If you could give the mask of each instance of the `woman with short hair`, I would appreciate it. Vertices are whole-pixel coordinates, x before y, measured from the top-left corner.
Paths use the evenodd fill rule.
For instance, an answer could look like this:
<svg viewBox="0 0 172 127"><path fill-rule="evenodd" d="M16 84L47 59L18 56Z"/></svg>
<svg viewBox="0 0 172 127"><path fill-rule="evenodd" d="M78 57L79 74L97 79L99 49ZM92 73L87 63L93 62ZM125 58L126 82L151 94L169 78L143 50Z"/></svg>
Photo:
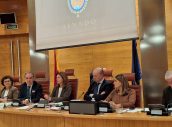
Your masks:
<svg viewBox="0 0 172 127"><path fill-rule="evenodd" d="M13 86L13 78L10 76L7 75L5 76L1 79L1 84L4 86L0 93L0 102L4 102L11 101L14 99L18 99L18 94L19 92L17 88Z"/></svg>

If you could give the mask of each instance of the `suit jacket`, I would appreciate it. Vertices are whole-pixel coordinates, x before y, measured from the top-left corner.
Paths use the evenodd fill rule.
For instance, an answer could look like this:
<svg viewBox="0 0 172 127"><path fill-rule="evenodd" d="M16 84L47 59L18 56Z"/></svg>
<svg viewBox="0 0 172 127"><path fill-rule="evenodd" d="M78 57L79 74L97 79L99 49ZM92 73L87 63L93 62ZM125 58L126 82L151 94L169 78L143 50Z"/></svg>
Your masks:
<svg viewBox="0 0 172 127"><path fill-rule="evenodd" d="M94 94L94 90L97 84L96 82L92 81L85 95L84 96L84 100L91 101L93 97L95 100L96 101L104 100L110 93L113 89L114 85L113 87L113 84L112 84L106 80L104 79L100 87L99 92L98 94ZM91 96L90 98L90 94L93 94L92 98Z"/></svg>
<svg viewBox="0 0 172 127"><path fill-rule="evenodd" d="M51 95L52 99L53 102L57 102L66 101L70 100L72 89L71 85L65 85L62 89L60 97L58 97L59 87L61 86L58 85L56 86L55 86L53 90Z"/></svg>
<svg viewBox="0 0 172 127"><path fill-rule="evenodd" d="M40 84L39 84L35 81L33 81L33 83L31 91L31 101L34 103L40 102L39 101L42 96L42 88ZM19 95L19 99L22 101L23 100L28 99L27 96L27 85L25 81L21 86L20 89Z"/></svg>
<svg viewBox="0 0 172 127"><path fill-rule="evenodd" d="M171 108L172 100L172 88L169 86L167 86L163 91L162 104L166 106L166 108L169 103Z"/></svg>
<svg viewBox="0 0 172 127"><path fill-rule="evenodd" d="M115 104L121 104L123 108L131 108L135 107L136 97L136 93L134 89L128 89L128 90L127 94L123 95L119 95L117 91L114 89L109 95L106 99L106 101L110 102L111 101L115 102Z"/></svg>
<svg viewBox="0 0 172 127"><path fill-rule="evenodd" d="M17 88L13 86L9 89L9 91L7 96L7 100L9 100L9 101L13 99L18 99L18 94L19 92ZM3 98L4 93L6 89L5 86L1 91L1 95L0 93L1 98Z"/></svg>

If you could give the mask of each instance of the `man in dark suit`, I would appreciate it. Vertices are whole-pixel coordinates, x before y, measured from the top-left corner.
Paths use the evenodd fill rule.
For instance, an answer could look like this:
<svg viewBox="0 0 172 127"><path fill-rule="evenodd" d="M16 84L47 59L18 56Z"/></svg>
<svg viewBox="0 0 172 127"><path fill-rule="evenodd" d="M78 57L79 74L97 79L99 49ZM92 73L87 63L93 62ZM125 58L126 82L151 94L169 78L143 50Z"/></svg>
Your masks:
<svg viewBox="0 0 172 127"><path fill-rule="evenodd" d="M113 84L109 83L108 81L104 79L104 76L103 69L99 67L97 68L95 68L92 73L93 75L93 80L92 80L88 89L85 95L84 96L84 100L91 101L91 100L93 101L97 101L104 100L110 93L113 89Z"/></svg>
<svg viewBox="0 0 172 127"><path fill-rule="evenodd" d="M166 81L168 86L165 86L167 87L163 90L162 103L164 105L167 107L172 107L172 71L171 70L167 70L169 71L166 71L165 78Z"/></svg>
<svg viewBox="0 0 172 127"><path fill-rule="evenodd" d="M26 81L22 84L21 85L19 94L19 98L22 102L22 104L28 104L30 102L36 103L39 102L39 101L42 96L42 89L41 85L37 83L37 82L32 79L34 79L34 75L30 72L26 72L28 73L25 73L25 79Z"/></svg>

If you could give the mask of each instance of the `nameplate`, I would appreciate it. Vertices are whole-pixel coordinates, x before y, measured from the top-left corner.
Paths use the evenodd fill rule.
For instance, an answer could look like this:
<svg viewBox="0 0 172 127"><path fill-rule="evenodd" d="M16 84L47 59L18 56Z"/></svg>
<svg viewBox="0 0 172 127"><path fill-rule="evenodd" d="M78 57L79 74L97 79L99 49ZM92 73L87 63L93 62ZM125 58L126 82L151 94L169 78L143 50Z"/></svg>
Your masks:
<svg viewBox="0 0 172 127"><path fill-rule="evenodd" d="M70 102L69 103L69 113L76 114L82 114L95 115L99 112L98 109L98 104L95 102L80 101L72 101Z"/></svg>
<svg viewBox="0 0 172 127"><path fill-rule="evenodd" d="M44 108L45 106L45 104L38 103L37 106L39 108Z"/></svg>
<svg viewBox="0 0 172 127"><path fill-rule="evenodd" d="M108 112L108 108L106 107L99 107L99 112Z"/></svg>
<svg viewBox="0 0 172 127"><path fill-rule="evenodd" d="M19 105L19 103L18 102L14 102L13 101L12 106L18 107Z"/></svg>
<svg viewBox="0 0 172 127"><path fill-rule="evenodd" d="M64 106L64 110L69 110L69 106Z"/></svg>

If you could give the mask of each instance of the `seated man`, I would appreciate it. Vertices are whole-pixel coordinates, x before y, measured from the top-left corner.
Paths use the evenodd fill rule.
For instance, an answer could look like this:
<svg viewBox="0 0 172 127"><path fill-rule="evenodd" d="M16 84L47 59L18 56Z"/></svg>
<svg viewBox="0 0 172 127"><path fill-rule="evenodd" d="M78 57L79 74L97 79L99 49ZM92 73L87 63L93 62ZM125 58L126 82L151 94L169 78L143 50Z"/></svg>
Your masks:
<svg viewBox="0 0 172 127"><path fill-rule="evenodd" d="M172 104L172 71L167 71L165 75L165 79L167 82L168 86L165 88L163 92L162 103L164 105L167 107L169 103L171 108Z"/></svg>
<svg viewBox="0 0 172 127"><path fill-rule="evenodd" d="M104 79L104 75L103 70L102 68L95 68L93 71L93 79L90 84L90 86L87 91L85 95L84 96L84 100L90 101L93 100L97 101L104 100L109 94L113 89L113 84L109 83L108 81Z"/></svg>
<svg viewBox="0 0 172 127"><path fill-rule="evenodd" d="M33 80L34 76L31 72L27 72L26 74L25 72L25 79L26 81L22 84L21 85L19 93L19 98L22 102L22 104L28 104L30 102L36 103L39 102L40 99L42 95L42 89L41 85L37 83L37 82Z"/></svg>

